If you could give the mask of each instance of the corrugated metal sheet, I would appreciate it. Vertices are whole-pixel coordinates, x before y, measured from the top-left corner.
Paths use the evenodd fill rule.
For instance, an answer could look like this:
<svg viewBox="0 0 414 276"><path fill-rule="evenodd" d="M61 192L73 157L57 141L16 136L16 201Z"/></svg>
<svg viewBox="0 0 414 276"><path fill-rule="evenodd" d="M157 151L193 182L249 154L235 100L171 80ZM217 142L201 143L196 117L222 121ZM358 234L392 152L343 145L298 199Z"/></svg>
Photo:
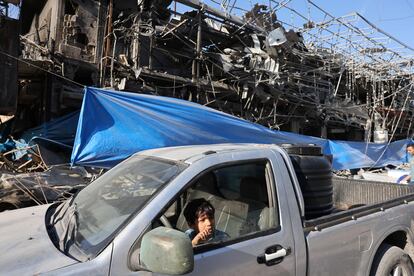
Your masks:
<svg viewBox="0 0 414 276"><path fill-rule="evenodd" d="M337 178L333 178L334 188L334 201L338 204L350 207L361 204L368 205L387 201L399 197L411 194L414 194L414 185L406 185L371 181Z"/></svg>

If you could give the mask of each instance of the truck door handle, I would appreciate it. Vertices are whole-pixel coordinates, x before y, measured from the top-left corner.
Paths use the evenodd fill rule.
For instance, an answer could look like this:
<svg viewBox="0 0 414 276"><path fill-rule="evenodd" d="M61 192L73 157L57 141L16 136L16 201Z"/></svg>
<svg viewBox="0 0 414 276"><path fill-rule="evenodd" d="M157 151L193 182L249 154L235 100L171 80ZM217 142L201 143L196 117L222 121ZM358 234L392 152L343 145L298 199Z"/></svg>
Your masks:
<svg viewBox="0 0 414 276"><path fill-rule="evenodd" d="M274 253L268 254L265 253L264 256L265 256L265 260L266 262L271 261L275 259L281 258L286 256L287 254L287 250L284 248L283 248L279 250Z"/></svg>
<svg viewBox="0 0 414 276"><path fill-rule="evenodd" d="M291 253L291 249L289 248L285 248L280 245L274 245L267 248L266 247L265 253L257 257L257 262L260 264L265 264L268 266L270 266L278 264L283 261L284 257L290 254Z"/></svg>

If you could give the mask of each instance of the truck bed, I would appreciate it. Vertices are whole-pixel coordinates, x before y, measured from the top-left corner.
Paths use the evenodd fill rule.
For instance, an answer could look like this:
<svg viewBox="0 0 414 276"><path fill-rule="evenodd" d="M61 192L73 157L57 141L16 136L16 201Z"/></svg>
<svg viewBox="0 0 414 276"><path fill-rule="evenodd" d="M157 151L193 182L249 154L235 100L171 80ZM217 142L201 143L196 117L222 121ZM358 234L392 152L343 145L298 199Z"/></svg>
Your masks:
<svg viewBox="0 0 414 276"><path fill-rule="evenodd" d="M414 185L405 185L389 183L339 178L332 178L334 190L334 201L335 209L332 214L310 220L304 221L304 225L305 231L318 231L339 223L351 220L355 220L360 217L376 212L380 212L398 205L407 203L414 200Z"/></svg>

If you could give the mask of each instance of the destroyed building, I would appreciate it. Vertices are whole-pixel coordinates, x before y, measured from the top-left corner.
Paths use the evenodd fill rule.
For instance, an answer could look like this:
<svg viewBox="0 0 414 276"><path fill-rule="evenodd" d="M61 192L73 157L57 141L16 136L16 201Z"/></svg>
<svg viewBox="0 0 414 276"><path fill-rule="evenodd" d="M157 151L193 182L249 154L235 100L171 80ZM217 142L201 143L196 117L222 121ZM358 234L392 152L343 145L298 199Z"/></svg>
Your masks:
<svg viewBox="0 0 414 276"><path fill-rule="evenodd" d="M357 13L340 17L334 16L309 0L309 9L321 15L321 20L313 20L291 7L288 2L268 1L267 5L255 4L248 9L238 6L237 2L211 0L203 2L197 0L137 1L92 0L2 0L0 6L0 129L3 133L0 144L10 135L16 139L29 129L79 109L83 98L83 86L92 86L172 97L193 101L274 129L332 139L374 142L384 142L413 137L413 61L410 57L414 50L379 28ZM50 169L43 159L34 157L43 155L31 145L24 150L26 157L11 165L8 158L16 151L8 151L9 156L0 155L0 170L5 167L14 173L42 171ZM284 11L299 19L296 25L287 22L280 16ZM75 134L68 132L66 137L69 141ZM58 151L68 151L66 143Z"/></svg>
<svg viewBox="0 0 414 276"><path fill-rule="evenodd" d="M222 1L220 9L195 0L159 1L106 1L82 0L40 1L29 0L22 2L19 20L12 20L15 32L7 32L11 39L3 40L11 45L2 45L2 49L19 59L16 77L16 61L2 54L2 59L10 59L10 76L1 76L8 79L18 78L18 82L7 82L9 86L2 89L2 97L7 97L7 101L2 101L2 115L16 114L19 118L14 130L19 131L79 108L82 97L82 85L86 85L175 97L200 103L272 128L333 139L377 141L405 138L411 135L412 106L411 102L412 80L412 61L370 37L367 31L357 28L347 17L334 17L311 2L328 19L324 22L306 21L301 28L296 28L278 19L277 9L290 9L288 5L271 7L257 4L241 16L231 15ZM333 24L342 26L343 30L335 33L329 29ZM398 63L386 58L390 54L400 58ZM367 20L366 24L378 33L384 34ZM351 41L350 32L365 43ZM10 20L3 15L5 25ZM20 44L20 51L16 52L16 44ZM334 38L338 43L331 43Z"/></svg>

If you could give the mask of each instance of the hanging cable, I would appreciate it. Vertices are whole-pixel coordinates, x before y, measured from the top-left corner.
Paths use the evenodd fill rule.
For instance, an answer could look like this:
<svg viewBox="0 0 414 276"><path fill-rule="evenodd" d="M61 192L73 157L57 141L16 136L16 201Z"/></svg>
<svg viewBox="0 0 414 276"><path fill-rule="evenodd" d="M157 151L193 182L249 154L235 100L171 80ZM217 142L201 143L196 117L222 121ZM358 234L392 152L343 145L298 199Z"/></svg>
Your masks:
<svg viewBox="0 0 414 276"><path fill-rule="evenodd" d="M11 55L1 50L0 49L0 54L1 54L8 57L20 62L24 63L29 66L33 67L50 74L67 81L82 87L84 87L86 86L82 84L63 76L56 73L52 71L48 70L45 69L37 65L31 63L27 61Z"/></svg>

